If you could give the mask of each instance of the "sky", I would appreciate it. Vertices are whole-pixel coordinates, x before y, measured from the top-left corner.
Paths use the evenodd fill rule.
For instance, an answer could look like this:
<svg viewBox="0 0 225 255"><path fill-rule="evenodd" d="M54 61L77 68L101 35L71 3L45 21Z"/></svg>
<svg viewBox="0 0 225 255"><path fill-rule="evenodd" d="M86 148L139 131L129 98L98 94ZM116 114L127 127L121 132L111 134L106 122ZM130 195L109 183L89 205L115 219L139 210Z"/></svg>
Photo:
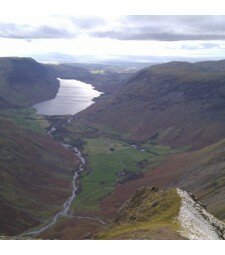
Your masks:
<svg viewBox="0 0 225 255"><path fill-rule="evenodd" d="M162 62L174 60L185 60L189 61L225 59L225 16L214 15L124 15L100 15L96 16L86 15L81 16L77 15L0 15L0 56L9 56L32 57L40 61L67 62L85 62L90 61L94 62L103 61L119 61Z"/></svg>

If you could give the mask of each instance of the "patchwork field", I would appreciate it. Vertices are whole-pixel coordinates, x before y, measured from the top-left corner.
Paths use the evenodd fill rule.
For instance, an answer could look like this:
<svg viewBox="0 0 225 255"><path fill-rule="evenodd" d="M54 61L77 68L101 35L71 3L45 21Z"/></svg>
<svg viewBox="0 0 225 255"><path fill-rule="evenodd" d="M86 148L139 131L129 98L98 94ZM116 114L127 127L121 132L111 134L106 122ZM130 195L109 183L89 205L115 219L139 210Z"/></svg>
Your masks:
<svg viewBox="0 0 225 255"><path fill-rule="evenodd" d="M111 194L115 189L116 184L122 185L127 182L141 178L146 171L150 171L155 167L160 165L169 155L180 152L182 150L174 149L168 146L161 146L148 143L141 146L128 141L122 140L111 134L104 133L99 130L86 126L78 120L76 120L66 127L62 127L54 136L57 138L80 148L85 156L87 162L86 167L86 171L81 174L80 179L80 191L76 200L74 201L73 208L76 212L93 212L97 213L100 209L100 206L102 199Z"/></svg>

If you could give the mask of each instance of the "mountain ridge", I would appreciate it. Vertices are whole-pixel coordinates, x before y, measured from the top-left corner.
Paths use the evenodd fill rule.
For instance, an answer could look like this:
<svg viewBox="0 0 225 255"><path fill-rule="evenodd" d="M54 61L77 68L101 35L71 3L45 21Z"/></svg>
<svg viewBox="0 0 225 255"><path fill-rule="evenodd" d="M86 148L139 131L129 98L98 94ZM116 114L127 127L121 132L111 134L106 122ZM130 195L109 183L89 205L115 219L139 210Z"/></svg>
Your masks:
<svg viewBox="0 0 225 255"><path fill-rule="evenodd" d="M118 212L113 221L106 229L93 236L94 239L161 239L179 239L206 240L225 239L225 224L217 219L206 211L204 206L195 195L179 189L159 190L154 186L152 187L142 187L133 194L130 199L125 202Z"/></svg>

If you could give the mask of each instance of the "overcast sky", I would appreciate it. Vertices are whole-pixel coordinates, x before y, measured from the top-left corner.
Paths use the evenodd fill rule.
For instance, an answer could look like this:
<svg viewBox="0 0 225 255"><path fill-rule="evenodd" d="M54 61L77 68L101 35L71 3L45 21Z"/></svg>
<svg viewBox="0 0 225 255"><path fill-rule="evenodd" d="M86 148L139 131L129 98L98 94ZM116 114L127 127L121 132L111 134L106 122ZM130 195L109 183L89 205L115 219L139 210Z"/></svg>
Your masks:
<svg viewBox="0 0 225 255"><path fill-rule="evenodd" d="M221 59L225 58L225 16L136 16L42 16L4 16L0 15L0 56L30 56L43 61L91 61L115 59L134 61L158 61L181 60L190 60Z"/></svg>

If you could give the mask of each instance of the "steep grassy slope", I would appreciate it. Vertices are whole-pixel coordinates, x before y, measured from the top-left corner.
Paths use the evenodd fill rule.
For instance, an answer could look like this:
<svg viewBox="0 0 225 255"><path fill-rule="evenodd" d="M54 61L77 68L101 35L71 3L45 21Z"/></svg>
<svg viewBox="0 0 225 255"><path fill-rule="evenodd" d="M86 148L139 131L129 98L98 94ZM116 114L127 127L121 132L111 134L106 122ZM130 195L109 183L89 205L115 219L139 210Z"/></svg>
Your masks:
<svg viewBox="0 0 225 255"><path fill-rule="evenodd" d="M49 125L48 121L35 113L33 109L24 107L47 99L52 98L56 95L59 85L54 74L45 67L34 60L29 58L0 58L0 233L7 235L14 235L22 232L31 227L38 225L58 211L67 198L70 194L72 189L71 185L72 173L74 169L74 156L59 144L46 135L46 129Z"/></svg>
<svg viewBox="0 0 225 255"><path fill-rule="evenodd" d="M36 113L35 109L28 107L24 108L20 108L18 109L14 108L0 109L0 114L1 118L4 118L4 121L13 121L14 124L24 128L31 131L43 134L46 133L46 128L49 128L50 123L48 122L46 118L40 115L36 114Z"/></svg>
<svg viewBox="0 0 225 255"><path fill-rule="evenodd" d="M156 169L154 175L159 171L162 173L162 178L164 178L164 174L168 176L168 175L172 174L172 179L168 182L169 186L178 186L186 190L190 190L198 195L204 202L207 206L207 209L214 215L221 220L225 220L225 206L224 202L225 190L225 171L224 173L225 165L225 141L223 138L220 142L213 144L198 151L193 152L177 156L173 160L172 158L163 165L158 170Z"/></svg>
<svg viewBox="0 0 225 255"><path fill-rule="evenodd" d="M225 68L224 61L217 62L203 62L193 64L185 62L173 62L165 64L157 65L141 70L128 81L117 94L110 99L100 101L96 104L90 107L83 113L85 121L105 130L114 130L114 132L121 133L123 137L137 141L142 142L150 141L155 143L168 144L175 146L189 146L193 148L199 148L210 144L219 140L225 136L225 122L223 117L225 113Z"/></svg>
<svg viewBox="0 0 225 255"><path fill-rule="evenodd" d="M0 106L13 106L17 105L22 106L26 106L55 97L59 87L59 84L54 75L44 66L40 64L34 60L30 58L5 57L0 59Z"/></svg>
<svg viewBox="0 0 225 255"><path fill-rule="evenodd" d="M179 224L176 219L178 216L181 204L181 199L177 193L176 189L165 191L158 191L153 188L146 187L136 191L132 197L128 200L125 203L118 212L114 219L112 224L107 227L105 231L100 232L95 238L100 239L184 239L178 232L179 228Z"/></svg>
<svg viewBox="0 0 225 255"><path fill-rule="evenodd" d="M43 134L43 128L40 124L40 119L32 119L24 120L22 125L18 124L18 120L10 119L9 114L7 118L0 116L0 230L1 234L12 235L18 234L28 228L33 227L41 223L56 212L60 210L61 205L65 202L66 198L70 195L72 187L71 186L72 172L75 166L73 156L59 144ZM19 120L22 121L22 116Z"/></svg>

